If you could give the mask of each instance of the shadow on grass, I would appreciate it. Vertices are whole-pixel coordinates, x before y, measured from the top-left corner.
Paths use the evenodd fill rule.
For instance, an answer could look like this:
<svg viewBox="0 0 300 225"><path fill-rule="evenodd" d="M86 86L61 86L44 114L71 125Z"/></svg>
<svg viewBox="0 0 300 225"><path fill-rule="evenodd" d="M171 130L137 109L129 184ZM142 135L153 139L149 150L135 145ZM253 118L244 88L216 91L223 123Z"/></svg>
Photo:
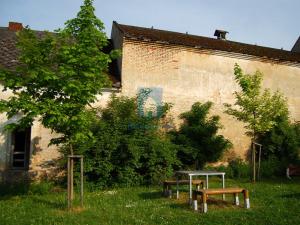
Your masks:
<svg viewBox="0 0 300 225"><path fill-rule="evenodd" d="M161 191L156 191L154 192L144 192L139 194L138 196L142 199L147 199L145 200L154 199L159 199L164 198Z"/></svg>
<svg viewBox="0 0 300 225"><path fill-rule="evenodd" d="M300 193L293 193L291 194L281 195L282 198L299 199L300 199Z"/></svg>
<svg viewBox="0 0 300 225"><path fill-rule="evenodd" d="M62 192L64 191L61 187L57 186L55 186L51 183L44 182L40 183L21 182L23 183L5 184L0 184L0 200L7 200L11 198L16 196L35 195L43 195L51 193L49 192L56 193Z"/></svg>
<svg viewBox="0 0 300 225"><path fill-rule="evenodd" d="M212 207L223 208L235 206L236 205L232 202L227 200L226 201L219 199L211 198L207 200L207 204L211 206ZM191 208L186 200L185 202L183 199L179 202L172 204L171 205L172 208L178 208L191 209ZM201 201L198 200L198 207L202 208L201 207Z"/></svg>
<svg viewBox="0 0 300 225"><path fill-rule="evenodd" d="M42 196L32 196L31 198L34 202L38 204L42 204L50 208L56 209L63 210L67 208L67 206L66 202L62 202L57 199L56 200L52 200L46 199Z"/></svg>
<svg viewBox="0 0 300 225"><path fill-rule="evenodd" d="M300 182L300 178L298 177L294 177L291 179L289 179L284 176L280 177L276 177L266 178L262 178L258 180L257 180L255 184L272 184L270 185L275 184L293 184L297 183L296 184Z"/></svg>
<svg viewBox="0 0 300 225"><path fill-rule="evenodd" d="M174 209L187 210L191 210L191 209L188 204L189 203L178 202L176 203L174 203L170 204L170 208Z"/></svg>
<svg viewBox="0 0 300 225"><path fill-rule="evenodd" d="M30 188L30 184L27 182L25 183L7 184L0 184L0 200L7 200L15 196L20 196L29 194L28 193Z"/></svg>

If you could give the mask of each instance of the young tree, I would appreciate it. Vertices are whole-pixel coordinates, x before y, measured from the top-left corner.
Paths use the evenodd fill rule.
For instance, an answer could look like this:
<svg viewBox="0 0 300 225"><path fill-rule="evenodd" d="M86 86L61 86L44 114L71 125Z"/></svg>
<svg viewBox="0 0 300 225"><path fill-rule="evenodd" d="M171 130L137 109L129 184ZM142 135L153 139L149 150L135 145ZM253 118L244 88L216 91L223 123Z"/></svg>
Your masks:
<svg viewBox="0 0 300 225"><path fill-rule="evenodd" d="M226 113L235 117L242 122L246 123L247 135L251 136L253 142L257 142L258 134L262 134L268 131L276 124L276 120L278 117L288 115L287 101L279 91L272 94L269 89L264 89L262 92L261 87L263 76L261 72L257 71L252 75L250 74L244 74L242 70L239 65L235 64L234 70L235 80L240 85L241 91L234 93L236 100L234 106L230 104L225 104L226 109ZM252 155L255 155L255 150L253 147ZM255 165L253 160L253 171L255 171ZM255 172L253 172L253 179L255 182Z"/></svg>
<svg viewBox="0 0 300 225"><path fill-rule="evenodd" d="M184 120L184 121L179 130L171 133L174 138L175 144L179 145L178 157L184 165L189 166L195 167L196 169L200 169L208 162L215 162L221 157L223 152L231 147L230 141L226 139L221 135L217 135L218 130L222 127L219 121L219 116L214 116L208 117L209 111L212 105L211 101L203 104L196 102L192 107L190 111L181 114L180 118Z"/></svg>
<svg viewBox="0 0 300 225"><path fill-rule="evenodd" d="M22 115L17 124L10 124L7 128L13 128L17 126L23 127L32 125L34 120L40 120L43 126L62 135L58 138L51 139L51 144L67 143L70 147L70 153L73 154L73 150L72 145L78 141L88 140L93 134L87 129L89 122L89 112L85 108L96 100L96 95L101 94L101 88L110 84L108 77L106 74L108 66L112 59L118 54L114 51L109 54L105 54L102 50L108 43L104 30L103 24L94 14L93 0L85 0L76 18L67 21L64 28L54 33L45 32L43 35L26 28L19 32L17 46L20 51L19 59L19 66L13 71L1 69L0 74L0 78L4 86L4 91L10 89L14 94L7 100L1 100L0 105L0 111L7 111L7 117L10 118L17 114Z"/></svg>

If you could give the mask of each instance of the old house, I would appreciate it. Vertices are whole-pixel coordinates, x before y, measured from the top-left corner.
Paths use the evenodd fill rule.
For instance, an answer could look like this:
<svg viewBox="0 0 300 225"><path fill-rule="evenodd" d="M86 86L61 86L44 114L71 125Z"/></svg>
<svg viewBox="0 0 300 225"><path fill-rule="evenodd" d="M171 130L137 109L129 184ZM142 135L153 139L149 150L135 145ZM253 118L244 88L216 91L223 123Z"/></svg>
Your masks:
<svg viewBox="0 0 300 225"><path fill-rule="evenodd" d="M9 132L4 130L5 125L18 121L18 115L8 121L4 112L3 114L0 114L0 180L13 180L27 178L39 179L43 177L51 177L56 174L57 167L56 166L57 160L60 156L56 146L52 145L49 146L49 142L54 135L50 130L43 127L39 121L35 121L33 125L24 130ZM18 50L16 47L16 40L17 42L16 32L22 29L23 27L21 23L10 22L8 27L0 27L0 66L13 70L17 64ZM117 91L117 88L112 87L108 89L103 90L103 95L99 97L99 101L96 105L100 105L106 102L112 91ZM0 95L0 99L6 99L13 94L10 91L2 92L1 81L0 86L1 90ZM119 86L119 81L114 76L110 75L112 81L114 86ZM43 35L43 32L39 31L35 31L37 35Z"/></svg>
<svg viewBox="0 0 300 225"><path fill-rule="evenodd" d="M214 103L213 113L221 116L221 121L224 127L221 133L233 142L235 153L244 158L249 147L250 141L248 137L244 135L244 125L228 115L224 114L223 103L234 103L233 92L239 89L234 80L233 67L236 62L248 73L252 73L258 69L264 74L263 86L274 91L279 90L287 97L292 120L296 121L300 120L300 65L300 38L291 51L270 48L230 41L226 37L226 31L216 30L214 38L210 38L161 30L124 25L113 22L111 39L114 48L122 49L122 57L117 60L116 71L113 78L116 83L120 82L120 91L122 95L135 96L142 88L149 88L153 89L152 102L157 105L160 101L174 103L171 113L175 119L182 112L190 109L191 105L197 101L210 101ZM33 175L50 173L50 168L55 169L52 160L60 156L54 146L47 147L52 134L37 122L33 126L22 133L15 132L9 133L3 131L3 127L8 121L3 113L0 117L1 124L0 149L0 171L10 171L24 173L28 171ZM16 58L15 37L16 25L11 24L8 28L0 28L0 64L7 67L14 66ZM99 100L99 104L105 103L110 93L108 89ZM0 93L1 98L7 98L11 93Z"/></svg>

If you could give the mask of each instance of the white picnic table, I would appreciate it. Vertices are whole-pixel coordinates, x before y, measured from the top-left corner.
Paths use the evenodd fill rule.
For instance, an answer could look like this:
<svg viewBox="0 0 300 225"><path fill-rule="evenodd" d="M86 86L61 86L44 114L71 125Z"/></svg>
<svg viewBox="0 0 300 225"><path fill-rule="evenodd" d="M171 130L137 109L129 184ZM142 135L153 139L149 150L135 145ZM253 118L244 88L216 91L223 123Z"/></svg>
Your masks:
<svg viewBox="0 0 300 225"><path fill-rule="evenodd" d="M178 200L179 196L179 189L178 191L179 185L178 186L179 177L180 175L184 175L189 177L189 203L192 204L192 182L193 176L204 176L206 177L205 188L208 189L209 187L209 182L208 177L211 176L222 176L222 188L225 188L225 172L214 171L208 170L195 170L191 171L187 170L181 170L175 172L177 184L177 190L176 195ZM225 200L225 196L223 193L223 200Z"/></svg>

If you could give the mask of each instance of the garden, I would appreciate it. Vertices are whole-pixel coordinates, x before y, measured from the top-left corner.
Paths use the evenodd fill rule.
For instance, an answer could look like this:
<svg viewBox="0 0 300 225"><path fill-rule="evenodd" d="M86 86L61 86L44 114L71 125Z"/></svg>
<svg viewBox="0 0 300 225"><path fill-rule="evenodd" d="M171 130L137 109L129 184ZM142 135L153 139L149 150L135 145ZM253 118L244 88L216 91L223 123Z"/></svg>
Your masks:
<svg viewBox="0 0 300 225"><path fill-rule="evenodd" d="M235 105L224 104L224 112L244 123L248 135L254 143L259 143L264 148L262 152L251 149L249 154L253 158L242 159L231 154L232 142L219 133L222 126L219 116L212 113L213 102L195 102L188 111L182 113L178 119L182 122L176 125L170 114L172 103L163 103L145 111L145 102L151 93L151 89L143 89L134 97L113 94L105 108L96 108L92 106L102 89L111 85L107 75L108 64L120 56L120 52L115 50L107 54L102 51L108 43L102 22L94 15L93 1L85 0L76 18L67 21L64 29L58 30L56 34L47 33L42 37L38 37L27 27L18 34L18 45L20 52L18 72L21 76L15 76L15 71L1 69L0 77L5 90L10 89L14 95L8 99L0 101L0 112L6 112L8 119L19 113L23 115L17 123L7 124L6 129L22 129L31 125L36 120L60 136L52 139L50 144L58 145L62 156L57 165L64 175L52 180L46 180L38 183L0 184L0 225L13 224L203 224L298 224L299 220L300 178L285 178L286 169L290 164L299 165L300 125L290 119L286 98L279 91L275 92L262 88L263 75L258 71L253 74L246 74L237 63L233 69L235 79L241 90L234 93ZM162 195L162 184L164 180L174 178L174 173L179 170L214 170L226 173L226 187L243 187L250 192L251 209L233 205L233 196L227 195L226 202L217 197L208 200L209 212L205 214L193 210L188 203L188 185L181 185L179 199L172 195L170 199ZM83 207L79 203L80 181L80 164L74 164L75 196L72 207L67 208L67 195L66 186L70 184L70 178L66 175L68 155L83 155L84 187ZM210 188L219 187L220 177L211 177ZM253 157L259 158L259 168L254 163ZM215 162L224 162L216 167Z"/></svg>

